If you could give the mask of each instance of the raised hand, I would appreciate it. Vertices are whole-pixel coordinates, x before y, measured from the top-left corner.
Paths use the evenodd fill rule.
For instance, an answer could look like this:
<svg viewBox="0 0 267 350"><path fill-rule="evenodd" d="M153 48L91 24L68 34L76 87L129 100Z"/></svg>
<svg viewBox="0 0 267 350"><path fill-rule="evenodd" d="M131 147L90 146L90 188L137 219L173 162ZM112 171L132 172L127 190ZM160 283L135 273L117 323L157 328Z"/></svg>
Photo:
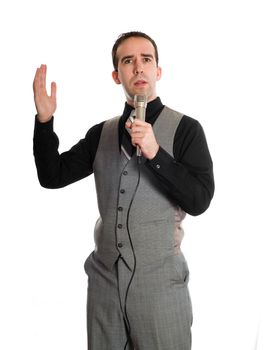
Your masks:
<svg viewBox="0 0 267 350"><path fill-rule="evenodd" d="M56 108L56 83L54 82L51 83L51 95L49 96L46 89L46 77L47 65L41 65L40 68L37 68L33 84L34 98L36 109L37 109L38 119L41 122L46 122L50 120L55 112Z"/></svg>

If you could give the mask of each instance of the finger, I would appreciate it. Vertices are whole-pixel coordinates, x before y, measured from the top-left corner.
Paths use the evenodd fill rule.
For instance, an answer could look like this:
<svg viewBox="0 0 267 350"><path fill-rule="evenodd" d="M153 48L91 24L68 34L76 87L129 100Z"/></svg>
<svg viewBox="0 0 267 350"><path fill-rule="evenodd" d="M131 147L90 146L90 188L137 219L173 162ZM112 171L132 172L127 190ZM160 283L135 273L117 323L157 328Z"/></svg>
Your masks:
<svg viewBox="0 0 267 350"><path fill-rule="evenodd" d="M132 127L132 133L135 134L143 134L144 132L144 128L142 126L138 126L133 124Z"/></svg>
<svg viewBox="0 0 267 350"><path fill-rule="evenodd" d="M34 92L35 96L42 95L47 92L45 90L43 87L43 83L41 81L41 72L39 69L37 73L36 74L36 75L33 85Z"/></svg>
<svg viewBox="0 0 267 350"><path fill-rule="evenodd" d="M45 78L44 65L42 65L37 69L35 79L35 84L38 89L44 89L45 87Z"/></svg>
<svg viewBox="0 0 267 350"><path fill-rule="evenodd" d="M136 126L143 126L147 123L145 121L135 118L134 123Z"/></svg>
<svg viewBox="0 0 267 350"><path fill-rule="evenodd" d="M35 91L39 90L43 88L43 68L41 64L40 68L37 68L34 80L34 85Z"/></svg>
<svg viewBox="0 0 267 350"><path fill-rule="evenodd" d="M34 82L34 92L35 94L46 93L45 86L43 82L42 74L42 68L40 67L41 68L37 68L35 77Z"/></svg>
<svg viewBox="0 0 267 350"><path fill-rule="evenodd" d="M46 78L47 66L44 64L42 64L41 67L41 79L40 84L41 82L41 87L45 89L46 87Z"/></svg>
<svg viewBox="0 0 267 350"><path fill-rule="evenodd" d="M40 69L38 68L37 67L33 82L33 86L34 90L36 90L36 86L39 79L40 73Z"/></svg>

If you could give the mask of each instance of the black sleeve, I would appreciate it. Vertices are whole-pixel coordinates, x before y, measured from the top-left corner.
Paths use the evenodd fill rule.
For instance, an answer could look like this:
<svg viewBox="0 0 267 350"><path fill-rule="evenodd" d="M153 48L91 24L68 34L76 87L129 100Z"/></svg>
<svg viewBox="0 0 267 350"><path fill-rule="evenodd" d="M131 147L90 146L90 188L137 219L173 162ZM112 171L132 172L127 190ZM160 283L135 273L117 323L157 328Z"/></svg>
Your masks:
<svg viewBox="0 0 267 350"><path fill-rule="evenodd" d="M178 205L186 212L192 215L198 215L204 212L209 206L214 193L213 165L203 129L199 122L192 118L183 116L175 135L173 150L174 158L168 153L164 149L160 148L155 158L149 161L148 165L156 175L161 185L175 202Z"/></svg>
<svg viewBox="0 0 267 350"><path fill-rule="evenodd" d="M94 126L88 131L84 139L82 139L68 151L63 153L59 154L58 150L59 144L59 140L53 129L53 117L48 123L40 123L36 117L35 122L33 144L33 149L39 181L42 186L48 188L61 188L79 180L89 175L93 172L92 168L99 141L103 125L103 123Z"/></svg>

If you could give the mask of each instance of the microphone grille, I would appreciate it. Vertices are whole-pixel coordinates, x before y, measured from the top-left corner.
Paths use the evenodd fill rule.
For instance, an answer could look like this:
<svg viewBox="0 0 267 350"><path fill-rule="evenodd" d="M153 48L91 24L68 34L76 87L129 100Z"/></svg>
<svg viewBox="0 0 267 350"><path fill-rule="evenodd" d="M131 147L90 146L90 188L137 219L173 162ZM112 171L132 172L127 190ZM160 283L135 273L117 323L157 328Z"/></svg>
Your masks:
<svg viewBox="0 0 267 350"><path fill-rule="evenodd" d="M135 108L139 107L143 107L146 108L147 103L147 99L146 95L142 94L138 95L140 94L134 96L134 106Z"/></svg>

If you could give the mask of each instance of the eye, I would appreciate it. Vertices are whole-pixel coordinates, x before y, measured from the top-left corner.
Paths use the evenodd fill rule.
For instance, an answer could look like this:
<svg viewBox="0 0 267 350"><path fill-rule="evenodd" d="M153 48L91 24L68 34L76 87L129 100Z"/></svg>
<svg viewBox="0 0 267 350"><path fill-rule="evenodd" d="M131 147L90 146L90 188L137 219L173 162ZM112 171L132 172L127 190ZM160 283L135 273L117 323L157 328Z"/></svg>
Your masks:
<svg viewBox="0 0 267 350"><path fill-rule="evenodd" d="M144 62L151 62L153 60L149 57L145 57L144 60Z"/></svg>
<svg viewBox="0 0 267 350"><path fill-rule="evenodd" d="M130 58L128 58L124 60L123 63L126 64L131 64L133 60Z"/></svg>

